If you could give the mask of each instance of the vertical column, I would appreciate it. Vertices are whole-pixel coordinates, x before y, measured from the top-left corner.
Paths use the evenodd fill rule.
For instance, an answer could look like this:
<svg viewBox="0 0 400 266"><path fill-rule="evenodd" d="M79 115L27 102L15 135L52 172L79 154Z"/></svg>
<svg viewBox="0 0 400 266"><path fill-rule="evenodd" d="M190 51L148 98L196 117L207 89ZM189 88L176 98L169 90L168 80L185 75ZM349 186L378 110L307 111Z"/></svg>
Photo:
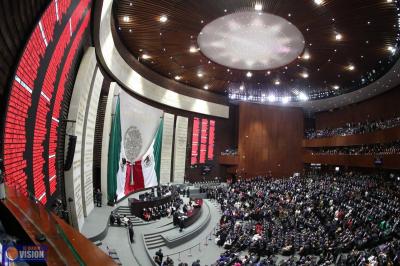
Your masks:
<svg viewBox="0 0 400 266"><path fill-rule="evenodd" d="M119 91L117 84L113 81L110 86L107 101L105 112L103 128L102 144L101 153L101 185L102 199L103 203L107 202L107 183L108 161L108 156L110 136L111 129L112 123L112 114L115 90Z"/></svg>
<svg viewBox="0 0 400 266"><path fill-rule="evenodd" d="M164 121L162 141L161 161L160 172L160 181L162 185L171 181L171 169L172 153L174 123L175 116L173 114L165 113L164 114Z"/></svg>
<svg viewBox="0 0 400 266"><path fill-rule="evenodd" d="M67 130L67 134L75 135L77 138L73 162L73 164L70 170L65 172L65 184L66 196L68 200L68 205L73 226L80 229L83 226L84 218L82 192L82 168L83 138L85 119L85 114L89 93L92 83L92 79L94 75L96 67L96 57L94 48L90 47L85 53L79 68L74 87L69 110L68 119L75 122L68 125Z"/></svg>
<svg viewBox="0 0 400 266"><path fill-rule="evenodd" d="M83 207L84 215L87 217L94 207L93 190L93 155L94 136L98 105L102 85L104 78L102 74L97 67L97 71L93 75L91 87L88 95L86 104L83 130L82 147L82 152L81 156L82 164L81 171L82 181L83 203L84 203Z"/></svg>
<svg viewBox="0 0 400 266"><path fill-rule="evenodd" d="M173 171L173 179L174 183L183 183L184 181L186 158L187 138L188 122L188 118L184 117L178 116L176 121L175 134L174 156Z"/></svg>

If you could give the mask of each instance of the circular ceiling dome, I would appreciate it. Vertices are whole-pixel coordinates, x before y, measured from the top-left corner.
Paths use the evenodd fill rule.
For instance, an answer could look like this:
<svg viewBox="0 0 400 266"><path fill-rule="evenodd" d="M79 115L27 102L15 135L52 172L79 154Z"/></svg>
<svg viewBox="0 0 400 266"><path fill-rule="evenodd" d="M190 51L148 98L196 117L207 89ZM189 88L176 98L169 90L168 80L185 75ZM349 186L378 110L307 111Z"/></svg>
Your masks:
<svg viewBox="0 0 400 266"><path fill-rule="evenodd" d="M264 70L278 68L287 65L296 59L304 51L305 41L303 35L294 25L282 17L267 13L251 11L242 11L221 17L207 24L202 30L198 36L198 44L201 51L206 57L219 64L231 68L245 70Z"/></svg>

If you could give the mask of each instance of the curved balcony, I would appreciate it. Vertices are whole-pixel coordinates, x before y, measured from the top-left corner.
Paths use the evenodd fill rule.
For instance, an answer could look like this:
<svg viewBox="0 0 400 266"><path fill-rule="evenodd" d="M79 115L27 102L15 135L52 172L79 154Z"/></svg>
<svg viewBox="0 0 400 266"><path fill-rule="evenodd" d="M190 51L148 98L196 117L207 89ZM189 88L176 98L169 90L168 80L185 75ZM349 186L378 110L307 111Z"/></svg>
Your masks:
<svg viewBox="0 0 400 266"><path fill-rule="evenodd" d="M329 165L333 165L355 167L363 167L372 168L377 166L375 163L377 156L374 155L317 155L310 153L305 152L303 156L304 163L316 163ZM390 169L400 169L400 154L394 154L392 155L382 155L378 156L381 159L382 163L380 166L381 168Z"/></svg>
<svg viewBox="0 0 400 266"><path fill-rule="evenodd" d="M325 138L311 139L312 140L304 139L302 143L304 148L331 147L350 146L370 144L383 143L393 142L394 141L400 139L400 127L395 127L397 128L392 128L365 134L354 135L344 136L337 136Z"/></svg>

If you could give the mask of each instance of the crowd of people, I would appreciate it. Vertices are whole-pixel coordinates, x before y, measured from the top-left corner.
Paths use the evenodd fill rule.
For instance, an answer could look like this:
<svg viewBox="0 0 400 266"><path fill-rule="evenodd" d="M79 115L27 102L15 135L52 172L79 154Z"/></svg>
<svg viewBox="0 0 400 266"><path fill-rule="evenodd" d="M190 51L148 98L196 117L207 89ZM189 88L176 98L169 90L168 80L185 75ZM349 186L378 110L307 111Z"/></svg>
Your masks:
<svg viewBox="0 0 400 266"><path fill-rule="evenodd" d="M336 136L345 136L359 134L371 133L376 131L381 130L387 129L400 126L400 117L395 117L390 119L384 120L373 121L369 121L354 123L348 123L342 127L334 128L328 128L316 130L314 129L310 129L306 130L305 135L306 139L312 139L329 137Z"/></svg>
<svg viewBox="0 0 400 266"><path fill-rule="evenodd" d="M167 185L163 185L165 186L157 186L155 190L154 186L150 191L146 191L145 193L139 195L139 199L142 201L151 201L159 199L159 198L171 195L173 191L175 191L176 188L173 186Z"/></svg>
<svg viewBox="0 0 400 266"><path fill-rule="evenodd" d="M179 210L181 206L183 203L183 201L180 196L178 192L174 192L171 197L171 201L162 205L150 208L144 208L143 211L142 216L141 218L146 221L157 220L162 218L163 217L169 217L174 214L177 210Z"/></svg>
<svg viewBox="0 0 400 266"><path fill-rule="evenodd" d="M290 257L281 265L293 265L306 263L312 265L318 258L318 265L330 265L340 261L342 265L388 265L399 265L400 259L399 239L400 235L400 219L399 182L393 179L384 180L380 178L351 173L332 176L318 176L296 177L288 179L266 180L260 177L249 181L239 181L227 187L217 187L212 195L217 199L223 212L216 235L215 243L227 250L217 261L215 265L251 265L257 261L258 265L274 265L274 255L278 254ZM242 252L248 252L246 256L238 256Z"/></svg>
<svg viewBox="0 0 400 266"><path fill-rule="evenodd" d="M229 148L231 149L226 149L220 153L222 154L220 155L227 156L234 156L238 154L238 150L237 149L233 149Z"/></svg>
<svg viewBox="0 0 400 266"><path fill-rule="evenodd" d="M376 156L385 155L389 155L400 154L400 140L394 142L383 144L377 143L379 144L363 145L358 146L338 147L333 147L327 148L327 147L315 149L312 152L313 154L318 155L378 155Z"/></svg>

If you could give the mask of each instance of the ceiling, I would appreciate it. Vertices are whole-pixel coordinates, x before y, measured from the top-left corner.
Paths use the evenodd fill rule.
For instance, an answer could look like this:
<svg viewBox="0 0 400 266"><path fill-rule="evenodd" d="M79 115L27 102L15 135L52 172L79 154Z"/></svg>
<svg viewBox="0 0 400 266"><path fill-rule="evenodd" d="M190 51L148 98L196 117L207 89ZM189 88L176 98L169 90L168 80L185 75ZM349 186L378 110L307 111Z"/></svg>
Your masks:
<svg viewBox="0 0 400 266"><path fill-rule="evenodd" d="M113 7L116 29L124 45L140 62L162 75L201 90L207 90L228 96L232 100L300 102L310 100L321 100L353 92L374 83L392 68L398 59L399 23L397 19L399 11L396 0L266 0L260 1L238 0L153 0L117 0ZM223 60L218 60L218 50L214 50L214 57L204 48L204 54L201 48L206 46L202 36L213 22L251 11L262 16L266 14L280 17L282 21L286 21L297 29L304 40L303 47L288 45L300 53L291 61L282 54L282 64L266 64L262 67L242 66L232 67ZM211 33L210 42L218 41L222 52L236 40L235 33L249 44L247 49L239 46L234 48L234 55L239 55L244 58L262 54L254 49L263 49L262 45L253 43L259 40L266 42L268 38L257 39L257 32L261 32L261 37L267 34L269 23L265 21L264 28L256 29L251 37L236 31L221 30L221 34ZM281 36L293 37L293 30L286 32L282 30ZM272 37L271 43L276 44L278 39ZM274 45L267 44L268 49L274 50ZM241 20L234 17L233 22Z"/></svg>

